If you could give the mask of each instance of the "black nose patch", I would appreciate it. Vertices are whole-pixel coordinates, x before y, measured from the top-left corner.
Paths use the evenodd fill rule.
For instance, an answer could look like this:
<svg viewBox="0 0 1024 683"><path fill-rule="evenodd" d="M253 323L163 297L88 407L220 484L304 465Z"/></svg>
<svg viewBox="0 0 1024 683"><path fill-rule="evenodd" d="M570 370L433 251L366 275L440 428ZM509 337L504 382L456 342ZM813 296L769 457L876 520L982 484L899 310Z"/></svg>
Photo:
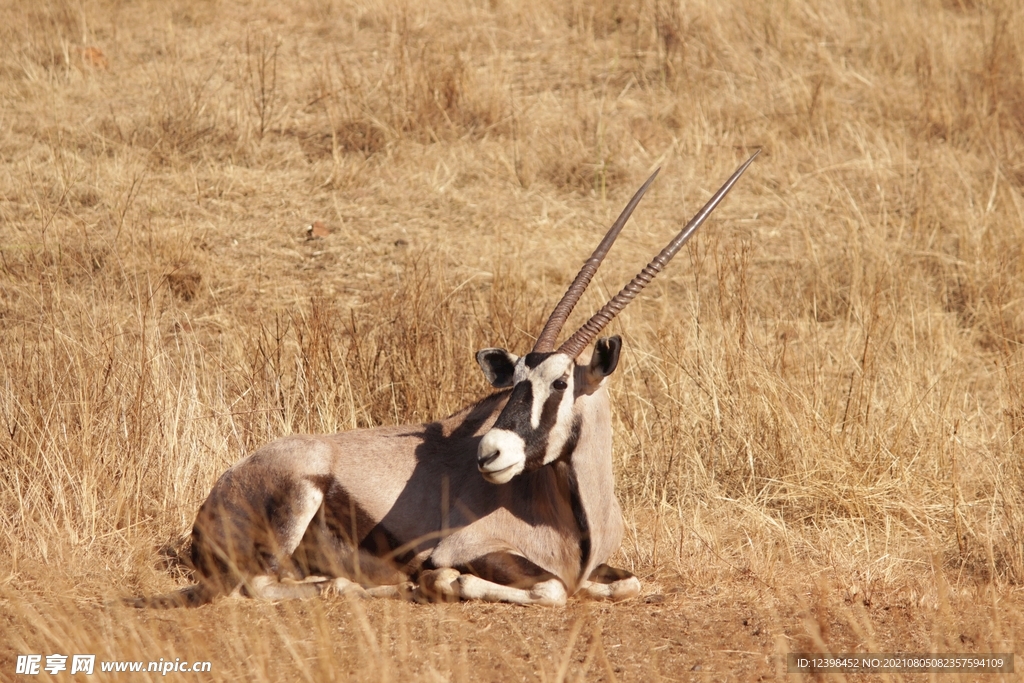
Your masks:
<svg viewBox="0 0 1024 683"><path fill-rule="evenodd" d="M531 430L530 422L533 400L533 390L531 381L522 381L513 388L507 404L495 423L494 428L507 430L516 433L525 439Z"/></svg>

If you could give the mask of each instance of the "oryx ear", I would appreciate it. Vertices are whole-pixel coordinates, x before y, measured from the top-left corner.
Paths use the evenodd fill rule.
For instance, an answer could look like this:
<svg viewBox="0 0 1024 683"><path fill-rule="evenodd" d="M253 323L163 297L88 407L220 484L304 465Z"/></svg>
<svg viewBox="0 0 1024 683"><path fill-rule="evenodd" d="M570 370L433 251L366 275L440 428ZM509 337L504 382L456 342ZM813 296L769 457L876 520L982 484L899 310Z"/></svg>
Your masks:
<svg viewBox="0 0 1024 683"><path fill-rule="evenodd" d="M596 342L592 356L586 372L587 383L590 390L596 390L603 378L613 373L617 366L620 354L622 342L620 336L616 335L608 338L601 338Z"/></svg>
<svg viewBox="0 0 1024 683"><path fill-rule="evenodd" d="M490 384L496 388L512 387L515 364L519 358L503 349L495 348L486 348L477 352L476 359L482 370L485 377Z"/></svg>

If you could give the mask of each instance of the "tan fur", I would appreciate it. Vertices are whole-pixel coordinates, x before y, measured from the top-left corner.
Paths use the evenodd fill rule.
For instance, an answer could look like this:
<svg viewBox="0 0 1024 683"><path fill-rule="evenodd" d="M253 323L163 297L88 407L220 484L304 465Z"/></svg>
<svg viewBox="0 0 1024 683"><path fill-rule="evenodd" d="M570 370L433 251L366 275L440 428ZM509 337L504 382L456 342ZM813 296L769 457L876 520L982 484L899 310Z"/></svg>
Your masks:
<svg viewBox="0 0 1024 683"><path fill-rule="evenodd" d="M448 600L459 596L556 605L577 591L590 572L619 548L623 526L612 479L610 408L606 389L587 385L586 365L576 366L579 387L573 409L584 424L573 460L522 474L506 484L489 484L476 469L477 445L507 401L508 392L494 394L448 418L430 424L362 430L322 436L288 436L264 446L226 471L201 507L193 529L193 557L200 585L160 598L135 600L134 605L168 607L201 604L230 591L270 599L313 596L328 591L365 595L361 587L392 586L382 593L398 596L411 593L399 589L408 576L418 573L428 556L434 567L454 568L493 551L520 555L559 578L564 596L549 588L534 596L447 569L442 585L423 586L419 595ZM569 467L579 484L580 496L590 527L591 554L586 566L581 566L581 535L565 490ZM373 545L373 529L386 528L389 545L385 549ZM313 571L300 558L315 558ZM467 594L457 587L464 584L473 587Z"/></svg>

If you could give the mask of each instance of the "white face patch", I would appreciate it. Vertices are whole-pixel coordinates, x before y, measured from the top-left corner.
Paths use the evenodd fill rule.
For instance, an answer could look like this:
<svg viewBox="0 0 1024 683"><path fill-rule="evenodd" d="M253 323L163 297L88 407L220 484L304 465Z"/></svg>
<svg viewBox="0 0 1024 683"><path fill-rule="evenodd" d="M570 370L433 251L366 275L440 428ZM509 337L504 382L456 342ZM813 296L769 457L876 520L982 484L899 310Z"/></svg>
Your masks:
<svg viewBox="0 0 1024 683"><path fill-rule="evenodd" d="M574 420L573 416L574 408L574 378L571 370L565 380L568 385L559 404L557 417L549 433L543 463L547 465L559 458L566 443L570 437Z"/></svg>
<svg viewBox="0 0 1024 683"><path fill-rule="evenodd" d="M571 404L571 400L573 384L573 371L574 364L571 358L563 354L556 353L545 360L535 368L527 368L525 357L518 360L515 369L514 382L527 381L531 382L533 398L530 423L532 428L536 429L540 426L541 418L545 404L554 390L552 386L555 381L562 380L566 382L567 388L563 391L569 394L570 400L563 403L559 409L559 421L560 421L565 403Z"/></svg>
<svg viewBox="0 0 1024 683"><path fill-rule="evenodd" d="M544 405L552 393L556 392L553 386L554 382L560 380L566 382L566 388L561 391L562 397L559 403L556 419L549 432L543 462L546 466L558 458L571 432L573 420L575 367L573 359L563 354L555 354L535 368L532 378L535 396L531 418L531 424L535 429L539 426Z"/></svg>
<svg viewBox="0 0 1024 683"><path fill-rule="evenodd" d="M556 353L545 356L530 355L517 359L513 371L513 388L508 402L491 430L484 435L478 447L478 468L487 480L496 483L504 483L525 470L532 471L563 456L574 432L574 388L578 373L575 361L567 355Z"/></svg>

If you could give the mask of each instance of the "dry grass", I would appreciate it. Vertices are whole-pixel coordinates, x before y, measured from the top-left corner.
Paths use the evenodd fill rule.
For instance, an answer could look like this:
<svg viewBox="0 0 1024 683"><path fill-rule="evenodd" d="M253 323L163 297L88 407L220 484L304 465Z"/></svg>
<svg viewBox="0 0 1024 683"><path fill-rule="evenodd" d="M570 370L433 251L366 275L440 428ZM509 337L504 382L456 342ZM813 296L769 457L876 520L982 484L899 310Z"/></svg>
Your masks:
<svg viewBox="0 0 1024 683"><path fill-rule="evenodd" d="M170 3L49 0L0 8L0 556L0 677L13 676L15 654L93 652L103 658L211 660L214 680L443 680L787 677L774 655L788 651L1014 651L1024 633L1024 148L1024 10L1016 0L787 2L420 2ZM766 151L690 248L612 327L627 343L614 385L617 478L629 529L617 562L641 574L650 598L627 605L528 610L486 605L424 606L330 601L279 606L225 601L199 612L141 613L102 606L106 598L168 589L181 581L172 559L217 474L252 448L285 433L426 420L448 413L485 392L471 353L484 345L523 350L602 230L653 166L665 169L572 322L580 322L652 255L754 147ZM307 241L305 225L321 220L332 234Z"/></svg>

